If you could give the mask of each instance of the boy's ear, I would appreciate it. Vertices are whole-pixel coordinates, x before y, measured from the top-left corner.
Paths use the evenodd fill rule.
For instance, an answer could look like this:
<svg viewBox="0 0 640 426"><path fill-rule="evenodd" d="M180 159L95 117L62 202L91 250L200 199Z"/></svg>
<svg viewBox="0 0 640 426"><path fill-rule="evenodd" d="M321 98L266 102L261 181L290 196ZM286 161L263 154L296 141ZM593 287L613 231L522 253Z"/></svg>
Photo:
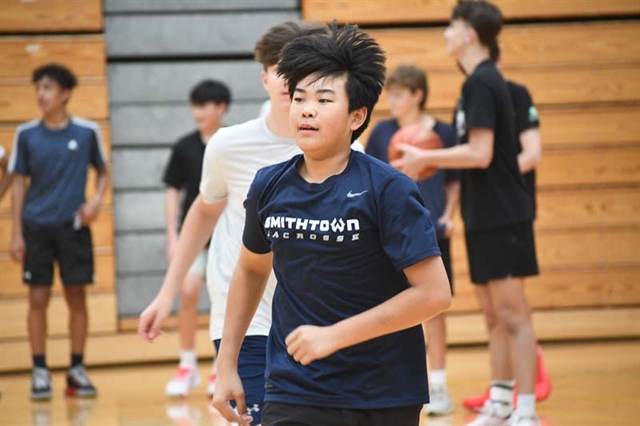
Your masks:
<svg viewBox="0 0 640 426"><path fill-rule="evenodd" d="M268 78L268 76L267 72L263 69L261 72L261 79L264 86L266 86Z"/></svg>
<svg viewBox="0 0 640 426"><path fill-rule="evenodd" d="M364 106L355 110L350 113L351 118L350 129L354 131L360 128L366 120L368 112L366 107Z"/></svg>
<svg viewBox="0 0 640 426"><path fill-rule="evenodd" d="M63 97L63 104L66 105L69 101L71 96L72 90L70 89L61 89L61 93Z"/></svg>

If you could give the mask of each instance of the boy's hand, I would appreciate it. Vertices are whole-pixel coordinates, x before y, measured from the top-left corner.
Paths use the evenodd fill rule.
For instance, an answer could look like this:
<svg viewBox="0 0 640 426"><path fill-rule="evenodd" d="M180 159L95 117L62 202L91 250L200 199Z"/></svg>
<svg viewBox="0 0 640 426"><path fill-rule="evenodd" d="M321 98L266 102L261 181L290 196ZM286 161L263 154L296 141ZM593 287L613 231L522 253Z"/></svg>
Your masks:
<svg viewBox="0 0 640 426"><path fill-rule="evenodd" d="M12 236L9 249L11 257L16 261L21 262L24 260L25 248L25 244L23 235L19 232L13 232Z"/></svg>
<svg viewBox="0 0 640 426"><path fill-rule="evenodd" d="M447 238L451 238L453 234L454 227L454 223L452 219L448 217L443 216L438 219L438 223L444 226L444 236Z"/></svg>
<svg viewBox="0 0 640 426"><path fill-rule="evenodd" d="M336 339L332 334L331 327L324 327L304 325L297 328L288 335L285 341L288 353L298 362L303 365L307 365L316 360L324 358L334 353L338 349L335 344Z"/></svg>
<svg viewBox="0 0 640 426"><path fill-rule="evenodd" d="M88 225L96 219L98 215L99 211L99 203L90 201L85 203L77 210L75 214L79 216L82 224L84 225Z"/></svg>
<svg viewBox="0 0 640 426"><path fill-rule="evenodd" d="M168 317L171 312L172 304L172 300L166 300L159 295L143 312L139 317L138 332L141 337L148 342L152 342L154 339L162 334L161 323Z"/></svg>
<svg viewBox="0 0 640 426"><path fill-rule="evenodd" d="M219 371L219 375L216 381L216 385L212 401L213 406L229 421L237 423L242 426L249 426L253 418L247 414L244 390L241 380L236 369L225 368ZM237 408L237 413L229 404L229 400L235 400Z"/></svg>
<svg viewBox="0 0 640 426"><path fill-rule="evenodd" d="M390 162L391 166L406 174L410 178L415 181L419 180L420 173L429 166L428 165L425 160L425 154L428 152L408 144L400 144L395 148L402 153L401 157Z"/></svg>

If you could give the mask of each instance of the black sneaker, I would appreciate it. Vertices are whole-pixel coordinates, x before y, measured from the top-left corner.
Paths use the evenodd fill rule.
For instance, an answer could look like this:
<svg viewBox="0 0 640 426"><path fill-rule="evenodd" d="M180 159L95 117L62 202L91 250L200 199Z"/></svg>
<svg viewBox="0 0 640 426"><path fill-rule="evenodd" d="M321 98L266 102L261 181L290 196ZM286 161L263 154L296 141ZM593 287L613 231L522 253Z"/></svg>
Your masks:
<svg viewBox="0 0 640 426"><path fill-rule="evenodd" d="M70 368L67 375L67 387L65 393L67 396L76 397L86 397L88 398L97 396L97 390L91 383L88 378L86 371L83 365L77 365L77 366Z"/></svg>
<svg viewBox="0 0 640 426"><path fill-rule="evenodd" d="M31 381L31 399L35 401L43 401L51 399L52 387L51 378L48 369L40 367L34 367L33 369Z"/></svg>

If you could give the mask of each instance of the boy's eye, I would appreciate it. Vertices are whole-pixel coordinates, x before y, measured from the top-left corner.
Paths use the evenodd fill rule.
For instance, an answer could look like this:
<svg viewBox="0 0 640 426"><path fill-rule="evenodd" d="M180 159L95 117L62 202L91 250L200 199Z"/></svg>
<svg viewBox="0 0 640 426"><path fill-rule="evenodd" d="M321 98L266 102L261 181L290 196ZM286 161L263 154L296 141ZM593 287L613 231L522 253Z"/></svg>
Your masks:
<svg viewBox="0 0 640 426"><path fill-rule="evenodd" d="M322 103L328 103L333 102L329 99L320 99L319 102Z"/></svg>
<svg viewBox="0 0 640 426"><path fill-rule="evenodd" d="M293 97L293 101L296 102L301 102L302 100L302 98L298 97Z"/></svg>

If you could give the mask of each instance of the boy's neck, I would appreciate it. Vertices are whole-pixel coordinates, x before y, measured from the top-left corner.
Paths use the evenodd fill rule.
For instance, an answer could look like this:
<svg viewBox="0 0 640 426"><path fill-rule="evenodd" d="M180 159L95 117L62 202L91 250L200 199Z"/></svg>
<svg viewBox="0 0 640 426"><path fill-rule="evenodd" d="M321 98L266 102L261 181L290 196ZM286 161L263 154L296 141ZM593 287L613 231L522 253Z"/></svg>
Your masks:
<svg viewBox="0 0 640 426"><path fill-rule="evenodd" d="M42 120L45 126L45 127L53 129L61 129L67 126L69 122L69 116L66 110L62 108L62 110L53 111L46 114L42 117Z"/></svg>
<svg viewBox="0 0 640 426"><path fill-rule="evenodd" d="M435 121L432 117L427 114L422 110L417 110L409 114L402 117L397 118L398 125L402 128L408 125L416 124L420 123L424 123L430 127L430 128L434 126Z"/></svg>
<svg viewBox="0 0 640 426"><path fill-rule="evenodd" d="M489 59L490 57L488 49L482 45L479 44L475 44L468 47L464 53L458 58L460 64L463 68L467 76L472 74L479 64Z"/></svg>
<svg viewBox="0 0 640 426"><path fill-rule="evenodd" d="M351 152L350 146L349 149L341 151L332 156L320 159L313 159L310 155L304 154L304 161L299 168L299 172L302 178L309 183L322 183L332 176L342 173L347 168Z"/></svg>
<svg viewBox="0 0 640 426"><path fill-rule="evenodd" d="M273 106L276 104L272 101L272 106L266 118L266 123L269 130L277 136L283 138L292 138L293 134L290 127L289 118L289 113L288 109L279 109Z"/></svg>
<svg viewBox="0 0 640 426"><path fill-rule="evenodd" d="M202 140L205 144L209 141L212 136L220 129L221 125L221 124L218 123L213 127L209 129L205 129L199 130L199 133Z"/></svg>

